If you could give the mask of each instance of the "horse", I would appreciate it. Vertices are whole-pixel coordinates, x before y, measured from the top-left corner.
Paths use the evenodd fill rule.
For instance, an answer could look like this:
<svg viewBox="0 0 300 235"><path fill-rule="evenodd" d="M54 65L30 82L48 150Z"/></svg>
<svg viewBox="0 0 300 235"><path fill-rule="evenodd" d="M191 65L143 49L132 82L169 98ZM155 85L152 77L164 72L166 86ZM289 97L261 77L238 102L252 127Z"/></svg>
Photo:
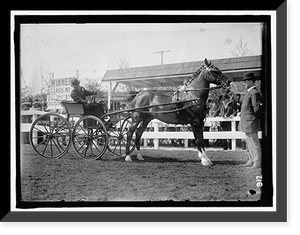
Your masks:
<svg viewBox="0 0 300 235"><path fill-rule="evenodd" d="M193 132L198 151L198 155L201 160L202 165L208 166L213 164L206 154L204 147L203 133L204 121L206 114L206 103L210 89L209 84L211 83L216 84L218 89L222 87L227 88L231 82L220 70L205 59L204 61L205 65L201 66L199 70L186 82L170 94L164 91L158 91L148 90L137 93L132 101L132 107L133 111L131 114L132 122L128 130L127 135L126 153L125 161L132 161L130 154L130 142L135 131L136 133L135 145L137 152L137 160L144 160L140 151L140 140L142 135L150 121L154 119L157 119L163 122L173 124L190 124Z"/></svg>

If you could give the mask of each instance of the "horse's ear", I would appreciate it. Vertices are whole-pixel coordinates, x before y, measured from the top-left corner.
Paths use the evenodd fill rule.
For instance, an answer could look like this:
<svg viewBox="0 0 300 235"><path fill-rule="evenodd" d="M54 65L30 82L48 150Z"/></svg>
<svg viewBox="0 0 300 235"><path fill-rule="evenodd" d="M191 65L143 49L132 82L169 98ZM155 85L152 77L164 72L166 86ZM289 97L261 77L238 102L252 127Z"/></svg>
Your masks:
<svg viewBox="0 0 300 235"><path fill-rule="evenodd" d="M211 62L208 62L207 58L206 57L204 61L206 65L208 68L211 64Z"/></svg>

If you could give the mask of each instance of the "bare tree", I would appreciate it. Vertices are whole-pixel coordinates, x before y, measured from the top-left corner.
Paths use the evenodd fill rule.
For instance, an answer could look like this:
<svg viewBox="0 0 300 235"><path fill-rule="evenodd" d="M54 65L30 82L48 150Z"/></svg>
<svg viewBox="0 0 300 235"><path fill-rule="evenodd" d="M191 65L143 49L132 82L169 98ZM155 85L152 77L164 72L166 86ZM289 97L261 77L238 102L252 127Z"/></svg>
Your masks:
<svg viewBox="0 0 300 235"><path fill-rule="evenodd" d="M123 56L120 57L118 62L117 62L119 70L120 69L125 68L129 68L131 65L128 59L128 58L123 55ZM132 88L124 84L122 84L120 83L117 88L117 91L122 92L130 92L128 91L132 90Z"/></svg>
<svg viewBox="0 0 300 235"><path fill-rule="evenodd" d="M41 80L41 94L49 94L50 92L50 87L51 83L52 73L49 66L44 64L42 60L39 67L39 71Z"/></svg>
<svg viewBox="0 0 300 235"><path fill-rule="evenodd" d="M22 99L28 96L29 94L29 90L25 80L24 77L22 69L20 71L21 83L20 81L21 87L21 99Z"/></svg>
<svg viewBox="0 0 300 235"><path fill-rule="evenodd" d="M241 35L240 38L231 49L231 56L234 57L240 57L249 56L253 54L253 51L248 47L248 43L247 42L243 42L243 39Z"/></svg>
<svg viewBox="0 0 300 235"><path fill-rule="evenodd" d="M85 83L84 85L87 90L92 91L97 91L97 94L93 97L92 98L95 98L97 100L95 101L102 100L103 100L105 96L105 93L102 89L102 80L99 78L92 78L90 77L85 79ZM90 96L89 99L91 99L91 97Z"/></svg>
<svg viewBox="0 0 300 235"><path fill-rule="evenodd" d="M242 57L249 56L253 55L253 50L250 49L248 45L248 42L244 42L242 37L241 35L239 39L231 49L231 57ZM233 86L232 87L233 92L236 93L244 93L246 89L245 88L244 84L241 82L235 82Z"/></svg>
<svg viewBox="0 0 300 235"><path fill-rule="evenodd" d="M51 72L49 66L46 65L42 62L44 61L40 61L39 65L35 71L31 76L27 85L27 92L32 95L49 94L50 92L50 86L52 73Z"/></svg>
<svg viewBox="0 0 300 235"><path fill-rule="evenodd" d="M118 67L119 68L129 68L131 65L128 59L128 58L123 55L123 56L120 57L118 63L117 61Z"/></svg>

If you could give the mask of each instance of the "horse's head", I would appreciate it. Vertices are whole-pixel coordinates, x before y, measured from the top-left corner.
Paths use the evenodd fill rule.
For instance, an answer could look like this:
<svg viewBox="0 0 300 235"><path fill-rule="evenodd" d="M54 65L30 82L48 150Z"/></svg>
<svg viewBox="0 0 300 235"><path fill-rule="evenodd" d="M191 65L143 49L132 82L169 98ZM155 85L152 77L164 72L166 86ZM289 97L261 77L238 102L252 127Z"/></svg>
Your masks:
<svg viewBox="0 0 300 235"><path fill-rule="evenodd" d="M204 60L206 68L205 67L206 78L207 82L216 84L217 85L221 85L221 84L226 88L229 86L232 81L221 72L217 67L213 65L205 58L205 60Z"/></svg>

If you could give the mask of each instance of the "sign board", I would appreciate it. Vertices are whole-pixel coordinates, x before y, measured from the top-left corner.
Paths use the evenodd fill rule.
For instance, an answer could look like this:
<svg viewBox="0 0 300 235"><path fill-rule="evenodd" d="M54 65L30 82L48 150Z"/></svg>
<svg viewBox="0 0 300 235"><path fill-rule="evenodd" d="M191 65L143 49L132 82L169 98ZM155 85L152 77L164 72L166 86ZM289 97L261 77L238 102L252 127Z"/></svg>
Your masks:
<svg viewBox="0 0 300 235"><path fill-rule="evenodd" d="M59 78L53 79L51 80L50 89L50 94L48 102L60 102L64 100L71 100L70 94L72 89L71 84L71 80L76 77L68 77L66 78Z"/></svg>

